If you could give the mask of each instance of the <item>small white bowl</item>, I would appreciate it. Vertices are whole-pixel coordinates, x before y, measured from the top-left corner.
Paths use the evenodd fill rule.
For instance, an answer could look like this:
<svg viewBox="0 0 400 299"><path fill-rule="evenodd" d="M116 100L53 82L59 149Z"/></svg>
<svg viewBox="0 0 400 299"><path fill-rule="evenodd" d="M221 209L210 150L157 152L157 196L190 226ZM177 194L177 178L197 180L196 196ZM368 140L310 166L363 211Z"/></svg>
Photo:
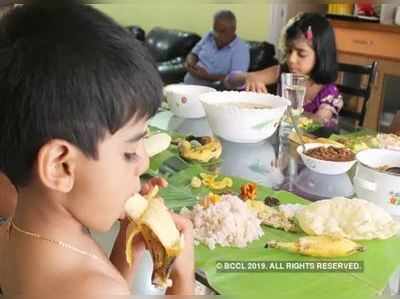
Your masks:
<svg viewBox="0 0 400 299"><path fill-rule="evenodd" d="M301 157L306 167L310 169L315 172L323 174L332 175L336 175L345 173L351 169L356 162L356 159L349 161L330 161L317 159L309 156L304 153L301 145L297 147L297 152ZM334 145L330 144L314 143L305 144L306 151L314 148L321 147L327 147L332 146L338 148L342 148L343 146Z"/></svg>
<svg viewBox="0 0 400 299"><path fill-rule="evenodd" d="M226 140L239 143L256 143L270 137L277 129L280 120L290 102L286 99L270 94L250 92L226 91L221 92L211 92L200 95L200 100L204 107L210 127L215 134ZM265 108L251 108L251 105L255 105L265 106ZM245 106L241 107L237 105L250 105L249 108Z"/></svg>
<svg viewBox="0 0 400 299"><path fill-rule="evenodd" d="M184 118L200 118L205 117L205 112L203 106L199 100L199 96L204 93L216 91L215 89L210 87L204 86L195 85L179 84L172 84L164 87L163 92L166 98L171 110L176 116Z"/></svg>

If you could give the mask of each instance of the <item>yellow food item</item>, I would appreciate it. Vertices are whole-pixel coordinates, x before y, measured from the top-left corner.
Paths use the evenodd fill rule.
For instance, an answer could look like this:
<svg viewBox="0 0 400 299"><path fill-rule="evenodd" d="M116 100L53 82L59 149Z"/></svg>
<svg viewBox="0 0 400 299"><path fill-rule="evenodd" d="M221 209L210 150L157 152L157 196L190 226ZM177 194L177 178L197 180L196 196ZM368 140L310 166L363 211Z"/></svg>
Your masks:
<svg viewBox="0 0 400 299"><path fill-rule="evenodd" d="M344 145L343 144L333 140L326 138L321 137L317 138L314 138L303 134L302 137L304 143L315 143L330 144L342 147L344 147ZM297 144L300 144L300 141L296 133L290 133L288 138L293 142Z"/></svg>
<svg viewBox="0 0 400 299"><path fill-rule="evenodd" d="M330 144L340 147L344 147L344 145L338 142L327 138L320 137L316 139L316 143Z"/></svg>
<svg viewBox="0 0 400 299"><path fill-rule="evenodd" d="M212 189L217 190L221 190L223 189L232 187L233 183L232 179L228 177L224 177L220 180L217 180L218 175L213 175L204 173L200 173L201 181L203 185Z"/></svg>
<svg viewBox="0 0 400 299"><path fill-rule="evenodd" d="M220 142L217 138L205 136L206 137L202 137L194 138L192 139L198 141L200 145L196 146L192 144L189 140L180 140L178 143L178 149L181 156L186 159L191 160L202 162L206 163L213 159L217 159L221 156L222 150L222 146Z"/></svg>
<svg viewBox="0 0 400 299"><path fill-rule="evenodd" d="M146 245L152 256L153 260L153 268L152 281L155 286L164 288L172 286L172 282L169 278L170 268L175 258L179 255L183 248L183 235L181 235L176 227L171 215L160 197L157 196L158 187L155 187L153 192L144 198L138 194L129 199L126 204L125 209L131 221L128 227L126 239L127 239L125 252L128 264L132 264L133 260L132 243L135 235L141 233Z"/></svg>
<svg viewBox="0 0 400 299"><path fill-rule="evenodd" d="M288 139L295 143L300 144L300 141L297 135L298 134L291 132L289 135ZM303 134L302 137L304 143L316 143L316 139Z"/></svg>
<svg viewBox="0 0 400 299"><path fill-rule="evenodd" d="M286 250L290 252L297 253L308 256L329 258L349 256L355 253L365 250L365 247L350 240L343 238L324 236L306 236L308 237L303 237L294 242L283 242L272 240L267 242L266 247L275 248Z"/></svg>
<svg viewBox="0 0 400 299"><path fill-rule="evenodd" d="M208 208L210 205L218 203L221 199L221 196L218 195L211 192L205 197L204 197L202 201L201 200L201 204L204 208Z"/></svg>
<svg viewBox="0 0 400 299"><path fill-rule="evenodd" d="M275 208L265 205L262 201L254 200L247 200L246 203L249 208L256 213L258 218L262 221L263 224L279 229L283 229L285 231L297 232L300 230L297 225L282 212Z"/></svg>
<svg viewBox="0 0 400 299"><path fill-rule="evenodd" d="M202 184L202 183L201 179L196 176L194 176L191 180L191 186L194 188L200 188Z"/></svg>

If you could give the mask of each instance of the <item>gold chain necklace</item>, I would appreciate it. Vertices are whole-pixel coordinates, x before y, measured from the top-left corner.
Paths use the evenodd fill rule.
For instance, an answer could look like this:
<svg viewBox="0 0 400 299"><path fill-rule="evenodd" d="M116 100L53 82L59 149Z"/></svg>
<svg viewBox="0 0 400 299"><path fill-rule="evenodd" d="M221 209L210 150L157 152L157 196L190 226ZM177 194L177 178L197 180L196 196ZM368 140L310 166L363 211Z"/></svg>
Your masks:
<svg viewBox="0 0 400 299"><path fill-rule="evenodd" d="M51 243L62 247L73 251L80 254L91 258L97 261L101 260L104 261L96 255L85 251L78 248L62 241L55 240L48 238L44 237L39 234L23 230L15 224L13 220L11 220L11 227L15 229L18 232L37 239L46 241Z"/></svg>

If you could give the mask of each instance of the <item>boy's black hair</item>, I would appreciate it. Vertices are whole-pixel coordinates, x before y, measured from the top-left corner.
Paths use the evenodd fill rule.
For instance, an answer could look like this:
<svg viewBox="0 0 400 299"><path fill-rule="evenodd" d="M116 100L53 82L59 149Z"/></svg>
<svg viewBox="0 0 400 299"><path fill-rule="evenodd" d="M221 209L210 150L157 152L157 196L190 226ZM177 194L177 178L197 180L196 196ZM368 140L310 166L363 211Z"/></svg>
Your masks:
<svg viewBox="0 0 400 299"><path fill-rule="evenodd" d="M316 13L304 13L286 30L286 43L287 43L300 37L305 37L307 33L308 28L311 28L312 36L312 46L316 55L316 62L314 67L310 76L313 81L318 84L326 84L335 82L337 78L338 65L337 64L337 55L334 31L325 17Z"/></svg>
<svg viewBox="0 0 400 299"><path fill-rule="evenodd" d="M97 146L107 133L114 133L123 126L133 117L141 118L153 116L158 109L162 96L162 83L156 68L141 43L131 37L128 31L117 24L111 19L93 8L74 1L62 1L30 3L14 9L0 20L0 170L4 172L17 187L26 184L31 177L33 164L41 147L52 139L63 139L77 146L86 156L94 159L98 158Z"/></svg>

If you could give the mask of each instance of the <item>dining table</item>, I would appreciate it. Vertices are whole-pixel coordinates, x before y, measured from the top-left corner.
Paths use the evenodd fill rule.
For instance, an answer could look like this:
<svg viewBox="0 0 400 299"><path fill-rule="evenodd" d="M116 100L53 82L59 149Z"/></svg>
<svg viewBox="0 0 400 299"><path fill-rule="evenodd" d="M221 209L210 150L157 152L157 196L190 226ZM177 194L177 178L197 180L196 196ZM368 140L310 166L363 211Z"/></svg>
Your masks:
<svg viewBox="0 0 400 299"><path fill-rule="evenodd" d="M399 294L400 268L400 240L399 236L386 240L365 241L367 250L352 257L347 257L339 261L351 262L355 261L363 263L363 271L358 273L318 272L255 272L222 272L215 266L224 261L251 261L262 262L299 260L292 253L272 252L264 248L265 241L271 238L279 238L286 241L297 239L293 234L271 228L265 228L265 237L252 243L246 248L228 248L218 247L212 250L203 245L196 246L196 276L207 288L209 292L225 295L242 295L246 297L297 298L375 298L379 296L388 296ZM283 145L277 132L272 136L258 143L236 143L221 139L222 153L218 170L221 175L236 178L239 182L254 182L259 186L262 196L269 195L279 198L282 202L307 204L318 200L336 197L355 197L352 181L353 171L339 175L325 175L316 173L304 166L296 150L297 145L289 142ZM212 136L213 134L206 117L197 119L184 119L176 116L169 111L161 111L149 120L149 126L156 130L171 132L175 134L199 136ZM300 257L301 262L315 262L316 258ZM170 180L179 181L184 175L178 174Z"/></svg>

